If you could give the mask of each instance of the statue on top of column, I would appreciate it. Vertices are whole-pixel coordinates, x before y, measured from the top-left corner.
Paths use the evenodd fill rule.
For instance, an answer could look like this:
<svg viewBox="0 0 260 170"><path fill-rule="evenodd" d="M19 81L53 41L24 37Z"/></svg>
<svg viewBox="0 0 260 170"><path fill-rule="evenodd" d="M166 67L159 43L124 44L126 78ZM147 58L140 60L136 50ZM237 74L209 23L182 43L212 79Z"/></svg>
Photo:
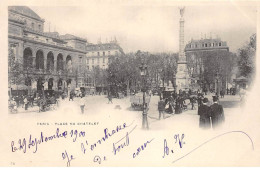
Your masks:
<svg viewBox="0 0 260 170"><path fill-rule="evenodd" d="M185 7L179 7L180 11L181 18L182 17L183 17L185 9Z"/></svg>

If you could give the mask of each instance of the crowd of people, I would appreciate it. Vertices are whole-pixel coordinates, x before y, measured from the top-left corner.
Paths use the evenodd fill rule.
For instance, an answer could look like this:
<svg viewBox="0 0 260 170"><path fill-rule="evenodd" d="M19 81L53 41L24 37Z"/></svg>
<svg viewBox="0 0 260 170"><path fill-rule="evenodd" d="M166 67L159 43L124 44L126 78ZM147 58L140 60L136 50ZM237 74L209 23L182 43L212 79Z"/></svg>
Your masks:
<svg viewBox="0 0 260 170"><path fill-rule="evenodd" d="M204 97L204 95L207 95L207 91L204 90L203 89L201 93L199 89L196 93L195 91L195 93L190 90L188 90L188 92L180 90L178 94L174 91L169 95L170 96L165 97L160 93L159 92L160 99L158 103L159 119L161 119L161 117L166 118L165 114L167 113L172 114L179 114L188 109L187 104L188 106L188 101L191 106L191 110L197 109L195 107L195 103L197 103L198 109L198 115L200 116L199 127L206 129L207 129L211 127L215 128L219 125L223 123L225 120L224 112L223 107L219 104L218 103L219 97L216 93L213 97L213 103L214 104L210 105L208 98ZM225 92L221 91L220 92L220 97L224 99L224 96Z"/></svg>
<svg viewBox="0 0 260 170"><path fill-rule="evenodd" d="M40 112L46 111L51 104L54 104L58 106L58 102L62 99L64 99L66 98L64 94L63 93L56 95L58 94L54 94L46 93L48 94L39 93L35 93L32 95L13 95L9 101L9 108L13 113L16 112L16 113L18 112L18 108L24 108L25 111L27 111L29 107L30 108L38 107Z"/></svg>

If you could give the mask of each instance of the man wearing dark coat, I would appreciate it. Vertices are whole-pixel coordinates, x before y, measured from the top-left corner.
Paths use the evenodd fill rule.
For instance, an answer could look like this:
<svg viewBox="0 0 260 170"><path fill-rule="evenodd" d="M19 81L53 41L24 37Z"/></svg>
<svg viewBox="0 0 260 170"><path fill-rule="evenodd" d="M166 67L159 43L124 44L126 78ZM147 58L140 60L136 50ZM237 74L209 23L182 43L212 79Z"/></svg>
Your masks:
<svg viewBox="0 0 260 170"><path fill-rule="evenodd" d="M208 100L207 98L204 98L201 105L199 106L198 111L198 115L200 116L199 123L199 127L204 129L208 129L211 128L210 116L211 110L209 106L207 106Z"/></svg>
<svg viewBox="0 0 260 170"><path fill-rule="evenodd" d="M218 98L217 96L213 96L213 103L210 107L211 109L211 113L212 125L213 129L214 129L220 125L224 123L225 119L224 112L222 105L218 104Z"/></svg>
<svg viewBox="0 0 260 170"><path fill-rule="evenodd" d="M159 102L158 103L159 119L160 121L161 118L162 113L163 115L163 119L165 119L165 103L162 98L161 98Z"/></svg>

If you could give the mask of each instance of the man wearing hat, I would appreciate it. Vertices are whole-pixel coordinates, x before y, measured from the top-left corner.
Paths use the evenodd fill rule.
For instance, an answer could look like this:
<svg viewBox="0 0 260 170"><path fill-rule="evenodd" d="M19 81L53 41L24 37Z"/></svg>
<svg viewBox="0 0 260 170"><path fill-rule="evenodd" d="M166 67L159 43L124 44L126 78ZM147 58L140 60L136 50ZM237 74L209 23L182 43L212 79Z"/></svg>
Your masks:
<svg viewBox="0 0 260 170"><path fill-rule="evenodd" d="M199 123L199 127L202 128L207 129L211 128L210 117L210 108L207 104L208 102L208 98L204 98L202 101L202 104L199 106L198 111L198 115L200 116Z"/></svg>
<svg viewBox="0 0 260 170"><path fill-rule="evenodd" d="M211 112L212 126L214 130L217 126L218 126L222 124L225 120L225 118L224 113L222 105L218 104L218 96L213 96L213 104L209 107L211 108Z"/></svg>

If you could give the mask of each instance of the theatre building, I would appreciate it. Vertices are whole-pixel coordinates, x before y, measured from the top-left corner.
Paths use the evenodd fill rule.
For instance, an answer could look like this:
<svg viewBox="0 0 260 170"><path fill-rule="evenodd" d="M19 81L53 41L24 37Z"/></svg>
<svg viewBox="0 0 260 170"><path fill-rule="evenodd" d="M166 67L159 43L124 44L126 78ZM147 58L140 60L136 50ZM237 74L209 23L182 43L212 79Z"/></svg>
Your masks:
<svg viewBox="0 0 260 170"><path fill-rule="evenodd" d="M16 91L23 91L30 94L36 91L48 90L63 91L68 91L76 88L83 82L84 70L86 67L86 46L87 40L76 36L67 34L65 35L61 35L57 32L44 32L44 20L28 7L22 6L12 6L8 8L8 38L9 56L10 58L10 50L13 55L13 60L21 64L21 67L19 73L22 78L20 82L13 79L18 75L10 73L10 67L12 67L9 62L9 74L14 76L9 78L9 90Z"/></svg>

